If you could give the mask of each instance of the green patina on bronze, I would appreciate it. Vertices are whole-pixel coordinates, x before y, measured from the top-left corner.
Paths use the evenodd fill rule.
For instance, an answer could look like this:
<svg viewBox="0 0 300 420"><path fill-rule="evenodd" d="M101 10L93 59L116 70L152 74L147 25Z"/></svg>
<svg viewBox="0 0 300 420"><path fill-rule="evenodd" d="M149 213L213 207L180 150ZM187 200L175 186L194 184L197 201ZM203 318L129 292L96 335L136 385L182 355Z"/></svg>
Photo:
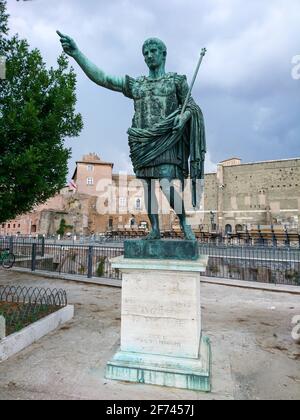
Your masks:
<svg viewBox="0 0 300 420"><path fill-rule="evenodd" d="M166 73L165 68L167 49L164 43L156 38L150 38L144 42L142 50L145 61L149 69L148 77L145 76L134 78L127 75L123 77L115 77L107 74L96 66L81 52L72 38L57 31L65 52L74 58L89 78L98 85L114 91L121 92L127 97L133 100L135 111L132 123L132 127L128 130L130 154L136 176L146 181L146 198L148 214L151 224L152 230L148 236L147 240L161 240L158 215L153 209L158 207L156 195L149 193L152 178L160 180L166 179L170 181L177 179L183 181L190 176L195 186L195 180L204 178L204 163L206 148L204 122L202 112L191 96L183 113L181 111L189 90L186 76L175 73ZM171 206L177 212L181 228L186 240L195 241L195 236L191 228L187 223L184 205L176 206L175 202L182 199L174 188L169 185L167 190L162 182L161 187Z"/></svg>
<svg viewBox="0 0 300 420"><path fill-rule="evenodd" d="M196 260L199 258L199 249L197 241L183 240L163 240L159 241L155 240L128 240L124 242L124 257L131 259L157 259Z"/></svg>

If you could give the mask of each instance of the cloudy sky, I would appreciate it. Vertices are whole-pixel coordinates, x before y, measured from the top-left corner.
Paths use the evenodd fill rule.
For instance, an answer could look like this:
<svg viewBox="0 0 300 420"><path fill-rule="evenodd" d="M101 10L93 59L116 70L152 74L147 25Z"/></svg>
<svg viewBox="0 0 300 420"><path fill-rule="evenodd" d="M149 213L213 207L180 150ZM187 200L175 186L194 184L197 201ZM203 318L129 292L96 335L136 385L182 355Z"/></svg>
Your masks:
<svg viewBox="0 0 300 420"><path fill-rule="evenodd" d="M31 46L39 48L49 66L54 65L61 49L56 32L56 28L73 37L82 51L93 61L107 72L116 75L139 76L148 72L141 53L142 42L147 38L154 36L161 38L168 47L167 70L186 75L191 79L202 47L206 46L208 50L193 91L193 96L204 112L206 123L208 151L206 166L207 171L213 171L217 162L233 156L241 157L244 162L300 157L300 80L292 77L292 58L300 55L300 0L253 0L249 2L241 0L36 0L23 2L8 0L11 31L29 40ZM131 170L126 132L133 114L133 102L122 95L99 87L88 80L77 65L73 63L78 75L78 111L82 114L85 126L79 138L67 140L67 144L72 147L73 156L70 162L70 173L73 169L75 161L87 152L97 152L103 160L115 162L115 170Z"/></svg>

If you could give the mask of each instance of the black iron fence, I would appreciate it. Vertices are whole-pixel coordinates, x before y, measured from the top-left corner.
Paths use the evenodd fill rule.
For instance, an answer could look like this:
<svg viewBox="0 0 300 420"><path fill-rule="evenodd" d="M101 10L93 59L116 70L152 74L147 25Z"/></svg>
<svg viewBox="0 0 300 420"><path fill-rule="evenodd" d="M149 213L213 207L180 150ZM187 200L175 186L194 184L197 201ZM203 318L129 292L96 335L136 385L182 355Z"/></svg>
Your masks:
<svg viewBox="0 0 300 420"><path fill-rule="evenodd" d="M277 247L237 245L218 243L209 243L199 242L200 253L209 256L207 270L203 275L210 277L215 277L268 283L300 286L300 250L292 247ZM89 278L98 277L122 279L120 271L111 267L111 258L123 255L124 251L123 246L93 245L62 245L36 242L30 243L14 241L10 244L12 250L16 257L16 266L25 268L32 271L39 270L54 272L61 274L69 274L85 276Z"/></svg>
<svg viewBox="0 0 300 420"><path fill-rule="evenodd" d="M9 249L11 253L28 254L28 246L35 244L36 246L36 251L37 255L44 256L45 248L45 238L42 236L34 238L33 237L9 236L0 236L0 250L5 249Z"/></svg>
<svg viewBox="0 0 300 420"><path fill-rule="evenodd" d="M103 277L117 279L121 279L121 274L118 270L111 267L110 259L124 254L123 247L103 247L97 246L44 244L43 249L43 255L39 251L41 246L37 243L23 243L21 244L12 242L12 251L15 255L16 259L15 266L28 269L32 271L41 270L51 272L55 272L59 274L69 274L85 276L89 278L96 277Z"/></svg>
<svg viewBox="0 0 300 420"><path fill-rule="evenodd" d="M67 296L64 290L36 288L32 288L9 286L0 286L0 315L5 318L6 330L6 336L14 333L48 315L67 305Z"/></svg>
<svg viewBox="0 0 300 420"><path fill-rule="evenodd" d="M283 248L244 246L201 244L199 246L201 254L209 256L207 269L204 275L210 277L216 277L230 279L243 280L267 283L300 286L300 250L292 248Z"/></svg>

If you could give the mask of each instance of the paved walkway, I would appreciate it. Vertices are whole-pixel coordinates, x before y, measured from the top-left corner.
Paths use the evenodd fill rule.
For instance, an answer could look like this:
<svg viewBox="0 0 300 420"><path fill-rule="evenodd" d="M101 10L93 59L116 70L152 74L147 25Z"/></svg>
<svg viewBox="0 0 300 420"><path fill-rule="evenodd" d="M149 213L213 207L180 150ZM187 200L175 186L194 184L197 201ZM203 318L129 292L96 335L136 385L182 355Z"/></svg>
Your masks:
<svg viewBox="0 0 300 420"><path fill-rule="evenodd" d="M193 400L204 399L300 399L300 346L294 343L291 336L291 321L294 315L300 315L299 295L244 289L213 284L202 284L203 327L205 334L211 338L213 353L213 392L209 394L153 386L110 381L104 378L105 364L117 350L120 340L120 302L121 292L119 288L72 282L33 276L29 273L17 273L0 270L0 285L22 285L30 287L40 287L63 288L67 290L70 303L75 305L75 317L73 321L47 336L9 360L0 364L0 400L9 399L112 399L138 400L157 399Z"/></svg>
<svg viewBox="0 0 300 420"><path fill-rule="evenodd" d="M261 290L283 293L300 294L300 287L281 284L275 284L241 280L229 279L214 277L206 277L202 276L201 280L203 284L207 283L216 284L227 286ZM33 272L27 268L15 267L10 270L11 271L22 273L29 273L33 276L43 277L47 278L65 280L107 286L122 287L122 279L117 279L98 277L87 278L86 276L80 275L52 272L54 271L37 270Z"/></svg>

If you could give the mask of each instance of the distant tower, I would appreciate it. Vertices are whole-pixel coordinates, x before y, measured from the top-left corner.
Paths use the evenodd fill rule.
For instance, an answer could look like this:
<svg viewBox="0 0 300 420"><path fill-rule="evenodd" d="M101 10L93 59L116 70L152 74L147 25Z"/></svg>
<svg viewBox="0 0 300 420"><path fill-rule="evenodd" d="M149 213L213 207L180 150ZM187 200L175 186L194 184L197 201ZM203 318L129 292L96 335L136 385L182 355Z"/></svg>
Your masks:
<svg viewBox="0 0 300 420"><path fill-rule="evenodd" d="M97 195L97 185L99 188L99 183L101 180L101 185L107 183L107 185L112 183L112 171L114 164L109 162L102 161L100 157L95 153L90 153L83 156L81 160L76 162L76 168L74 173L72 179L77 186L77 192L80 193L90 195Z"/></svg>

